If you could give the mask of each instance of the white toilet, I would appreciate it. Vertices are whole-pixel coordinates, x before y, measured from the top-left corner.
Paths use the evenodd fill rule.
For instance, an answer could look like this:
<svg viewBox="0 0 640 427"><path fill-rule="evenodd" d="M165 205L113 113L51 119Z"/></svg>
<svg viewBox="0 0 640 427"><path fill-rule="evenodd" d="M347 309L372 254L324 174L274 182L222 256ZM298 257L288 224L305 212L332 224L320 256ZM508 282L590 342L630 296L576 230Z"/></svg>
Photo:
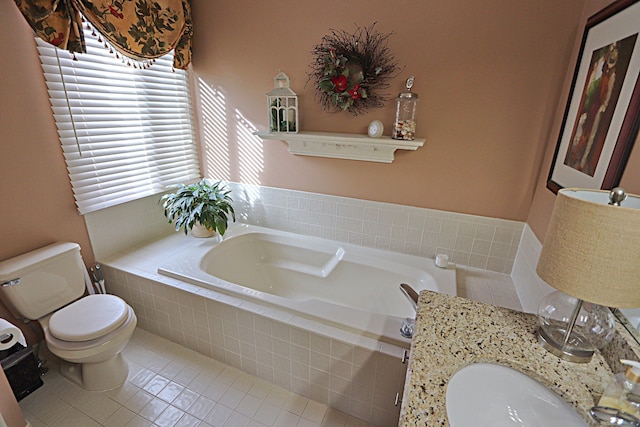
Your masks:
<svg viewBox="0 0 640 427"><path fill-rule="evenodd" d="M117 388L125 382L128 374L128 366L121 353L134 332L137 320L132 308L117 296L104 294L83 296L85 288L85 273L78 243L59 242L7 260L0 262L0 292L6 301L25 318L38 321L43 329L48 349L62 360L61 373L87 390L102 391Z"/></svg>

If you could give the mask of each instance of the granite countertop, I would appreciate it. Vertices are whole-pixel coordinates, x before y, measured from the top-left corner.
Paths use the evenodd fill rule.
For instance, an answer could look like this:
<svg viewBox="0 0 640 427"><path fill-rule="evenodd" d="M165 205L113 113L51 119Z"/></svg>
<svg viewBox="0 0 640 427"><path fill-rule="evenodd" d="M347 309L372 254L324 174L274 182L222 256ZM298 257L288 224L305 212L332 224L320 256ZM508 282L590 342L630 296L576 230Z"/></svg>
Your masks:
<svg viewBox="0 0 640 427"><path fill-rule="evenodd" d="M596 403L604 388L612 377L612 372L602 355L597 352L589 363L575 363L564 361L546 351L539 345L535 333L538 325L537 316L466 299L423 290L420 294L414 333L401 410L399 426L449 426L446 413L445 398L448 379L460 369L472 363L496 363L516 369L543 384L567 401L590 425L594 425L587 411Z"/></svg>

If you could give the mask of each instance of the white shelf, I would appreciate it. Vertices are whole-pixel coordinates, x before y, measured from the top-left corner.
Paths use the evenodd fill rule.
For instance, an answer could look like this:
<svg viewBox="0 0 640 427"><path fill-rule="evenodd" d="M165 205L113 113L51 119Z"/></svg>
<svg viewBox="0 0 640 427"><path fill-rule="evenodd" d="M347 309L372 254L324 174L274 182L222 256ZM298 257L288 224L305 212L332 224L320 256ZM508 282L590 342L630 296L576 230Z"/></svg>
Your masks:
<svg viewBox="0 0 640 427"><path fill-rule="evenodd" d="M277 133L257 132L254 134L263 139L280 140L287 142L289 147L289 152L296 155L302 155L346 159L390 163L394 160L394 154L397 149L410 150L415 151L424 144L425 139L417 138L412 141L396 140L385 136L377 138L373 138L366 135L338 133L321 132Z"/></svg>

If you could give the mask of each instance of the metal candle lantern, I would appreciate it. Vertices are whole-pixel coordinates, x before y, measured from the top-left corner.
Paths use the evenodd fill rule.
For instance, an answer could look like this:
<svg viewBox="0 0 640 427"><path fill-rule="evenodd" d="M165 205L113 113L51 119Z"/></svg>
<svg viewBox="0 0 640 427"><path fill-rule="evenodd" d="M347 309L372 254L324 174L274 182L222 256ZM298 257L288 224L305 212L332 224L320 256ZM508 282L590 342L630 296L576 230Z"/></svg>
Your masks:
<svg viewBox="0 0 640 427"><path fill-rule="evenodd" d="M269 126L270 132L277 133L298 133L298 97L295 92L290 89L290 79L284 72L280 71L274 79L274 89L267 94L268 109L269 117Z"/></svg>
<svg viewBox="0 0 640 427"><path fill-rule="evenodd" d="M396 116L392 136L393 139L402 140L414 140L415 136L416 123L415 119L418 100L418 95L410 91L414 82L414 76L412 76L407 79L406 84L407 91L399 94L396 100L397 101Z"/></svg>

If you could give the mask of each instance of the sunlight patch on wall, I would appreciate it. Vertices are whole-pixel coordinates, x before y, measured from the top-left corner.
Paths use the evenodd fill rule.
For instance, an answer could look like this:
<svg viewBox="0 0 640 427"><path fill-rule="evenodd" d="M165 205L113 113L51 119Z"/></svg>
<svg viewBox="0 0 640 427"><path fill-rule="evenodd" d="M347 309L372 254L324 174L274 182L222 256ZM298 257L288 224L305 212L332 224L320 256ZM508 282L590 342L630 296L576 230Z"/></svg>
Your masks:
<svg viewBox="0 0 640 427"><path fill-rule="evenodd" d="M215 89L207 84L202 78L198 78L199 117L201 130L202 144L202 152L204 167L204 176L208 178L219 180L231 180L231 161L225 95L220 91Z"/></svg>
<svg viewBox="0 0 640 427"><path fill-rule="evenodd" d="M235 110L236 128L236 133L238 148L238 164L240 180L242 183L260 185L260 175L264 169L264 158L262 140L253 134L259 130L251 122L244 117L240 111Z"/></svg>
<svg viewBox="0 0 640 427"><path fill-rule="evenodd" d="M264 157L262 140L253 134L259 129L236 108L232 114L230 104L223 91L210 85L203 78L198 78L198 109L199 117L204 176L211 179L257 185L261 184L260 178L264 168Z"/></svg>

